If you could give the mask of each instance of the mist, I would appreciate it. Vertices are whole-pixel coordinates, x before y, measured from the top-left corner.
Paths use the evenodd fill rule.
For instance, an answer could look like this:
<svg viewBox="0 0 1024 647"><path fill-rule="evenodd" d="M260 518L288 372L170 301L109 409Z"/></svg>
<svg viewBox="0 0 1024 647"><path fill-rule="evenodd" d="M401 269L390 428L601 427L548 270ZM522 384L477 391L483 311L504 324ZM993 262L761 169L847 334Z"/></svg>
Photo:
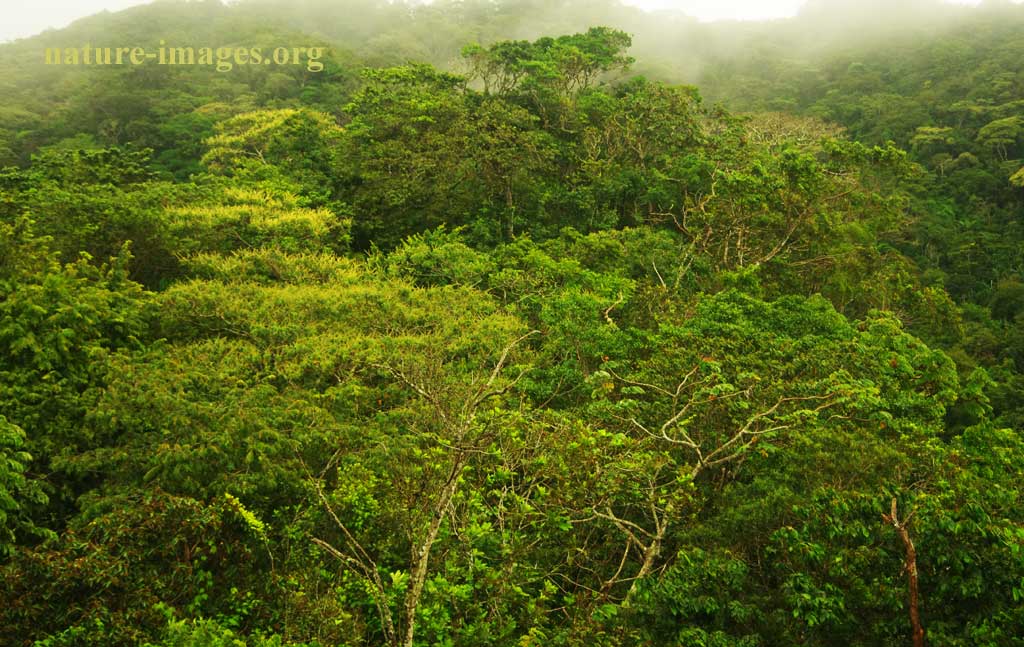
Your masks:
<svg viewBox="0 0 1024 647"><path fill-rule="evenodd" d="M741 67L746 75L772 74L771 66L787 60L816 69L826 58L869 53L880 45L898 47L902 43L920 43L980 17L1002 13L1020 15L1019 1L993 0L973 4L940 0L810 0L806 2L621 2L617 0L543 0L392 2L373 0L308 0L287 3L286 23L297 30L318 35L340 47L367 52L374 63L389 64L418 59L459 72L461 46L471 42L486 44L502 40L531 40L550 34L581 32L597 24L623 30L632 36L633 72L667 82L702 85L710 96L721 96L710 68ZM283 5L277 0L242 0L231 5L233 11L271 14Z"/></svg>

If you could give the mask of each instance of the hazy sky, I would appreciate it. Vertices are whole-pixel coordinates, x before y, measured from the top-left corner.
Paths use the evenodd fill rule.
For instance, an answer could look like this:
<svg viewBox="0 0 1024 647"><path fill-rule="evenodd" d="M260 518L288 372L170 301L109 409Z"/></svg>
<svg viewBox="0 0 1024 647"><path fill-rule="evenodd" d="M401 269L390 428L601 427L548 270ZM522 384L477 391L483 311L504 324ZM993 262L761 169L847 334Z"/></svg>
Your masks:
<svg viewBox="0 0 1024 647"><path fill-rule="evenodd" d="M0 42L34 35L48 28L62 28L75 20L96 13L105 9L114 11L141 4L146 4L146 0L0 0Z"/></svg>
<svg viewBox="0 0 1024 647"><path fill-rule="evenodd" d="M0 42L33 35L49 28L61 28L76 19L104 10L114 11L141 4L145 4L147 0L0 0ZM702 20L779 18L795 15L804 0L624 0L629 4L651 9L677 8ZM950 0L964 4L977 4L978 0Z"/></svg>

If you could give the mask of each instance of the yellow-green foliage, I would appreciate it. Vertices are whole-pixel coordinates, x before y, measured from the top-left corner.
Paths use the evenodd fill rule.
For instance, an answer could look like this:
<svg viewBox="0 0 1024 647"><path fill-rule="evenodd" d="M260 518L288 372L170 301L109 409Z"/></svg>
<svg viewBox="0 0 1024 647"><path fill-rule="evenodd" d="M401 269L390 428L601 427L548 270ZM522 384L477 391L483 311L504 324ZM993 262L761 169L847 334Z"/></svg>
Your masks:
<svg viewBox="0 0 1024 647"><path fill-rule="evenodd" d="M1014 186L1024 187L1024 166L1022 166L1015 174L1010 177L1010 181Z"/></svg>
<svg viewBox="0 0 1024 647"><path fill-rule="evenodd" d="M241 250L228 256L210 252L199 253L184 262L190 274L198 278L244 281L253 283L318 284L349 285L360 281L364 273L360 264L355 261L324 252L305 252L292 254L273 248Z"/></svg>
<svg viewBox="0 0 1024 647"><path fill-rule="evenodd" d="M266 134L279 127L300 111L293 109L281 109L278 110L252 111L238 115L225 122L218 127L218 134L208 139L207 143L213 148L217 146L233 146L245 142L248 138Z"/></svg>
<svg viewBox="0 0 1024 647"><path fill-rule="evenodd" d="M265 537L266 533L266 529L264 524L256 515L246 508L242 502L234 496L229 493L225 493L224 497L237 513L251 531L258 537Z"/></svg>
<svg viewBox="0 0 1024 647"><path fill-rule="evenodd" d="M258 188L226 188L214 203L189 205L168 210L165 216L170 239L175 241L175 251L180 257L204 252L227 253L237 249L251 249L270 247L292 252L311 251L337 247L346 240L349 222L325 209L313 209L301 207L295 195L285 192L272 192Z"/></svg>
<svg viewBox="0 0 1024 647"><path fill-rule="evenodd" d="M271 191L263 188L243 185L244 186L225 186L222 190L222 201L224 205L239 206L263 206L278 209L293 209L300 206L300 199L292 193L284 191Z"/></svg>
<svg viewBox="0 0 1024 647"><path fill-rule="evenodd" d="M323 205L330 201L330 186L334 173L336 145L341 136L342 130L330 115L310 110L279 109L244 113L219 124L216 135L204 141L208 149L201 162L213 173L235 178L269 182L280 188L287 188L313 200L314 204Z"/></svg>
<svg viewBox="0 0 1024 647"><path fill-rule="evenodd" d="M203 158L203 162L213 169L221 170L230 168L245 157L255 157L263 161L266 148L280 132L305 121L325 129L337 129L330 117L321 113L291 109L248 111L219 124L218 133L206 141L209 151Z"/></svg>

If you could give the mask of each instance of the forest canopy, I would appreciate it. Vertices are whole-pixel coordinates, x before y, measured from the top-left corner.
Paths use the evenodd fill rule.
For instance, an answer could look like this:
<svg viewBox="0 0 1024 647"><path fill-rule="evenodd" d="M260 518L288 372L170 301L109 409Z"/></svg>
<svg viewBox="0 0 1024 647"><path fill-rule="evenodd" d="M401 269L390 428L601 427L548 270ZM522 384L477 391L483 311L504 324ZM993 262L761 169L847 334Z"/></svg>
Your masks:
<svg viewBox="0 0 1024 647"><path fill-rule="evenodd" d="M807 5L797 18L765 23L700 23L674 12L650 13L609 0L441 0L428 4L358 0L161 1L0 45L0 644L16 645L295 646L762 645L1017 645L1024 627L1024 6L989 1L974 9L927 0ZM109 41L323 46L323 71L300 66L46 66L44 48Z"/></svg>

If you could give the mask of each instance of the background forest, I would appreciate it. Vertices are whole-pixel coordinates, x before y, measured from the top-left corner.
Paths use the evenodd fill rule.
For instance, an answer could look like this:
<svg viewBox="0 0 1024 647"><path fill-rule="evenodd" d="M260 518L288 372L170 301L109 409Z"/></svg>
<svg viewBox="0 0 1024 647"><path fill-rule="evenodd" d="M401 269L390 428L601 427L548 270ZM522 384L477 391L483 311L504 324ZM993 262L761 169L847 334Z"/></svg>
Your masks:
<svg viewBox="0 0 1024 647"><path fill-rule="evenodd" d="M0 46L0 644L16 646L648 646L901 645L999 646L1024 643L1024 5L989 1L974 9L925 0L810 2L797 18L761 23L702 23L673 12L648 13L607 0L438 0L428 6L378 0L244 0L234 3L164 0ZM322 73L299 66L44 66L44 48L173 44L328 47Z"/></svg>

